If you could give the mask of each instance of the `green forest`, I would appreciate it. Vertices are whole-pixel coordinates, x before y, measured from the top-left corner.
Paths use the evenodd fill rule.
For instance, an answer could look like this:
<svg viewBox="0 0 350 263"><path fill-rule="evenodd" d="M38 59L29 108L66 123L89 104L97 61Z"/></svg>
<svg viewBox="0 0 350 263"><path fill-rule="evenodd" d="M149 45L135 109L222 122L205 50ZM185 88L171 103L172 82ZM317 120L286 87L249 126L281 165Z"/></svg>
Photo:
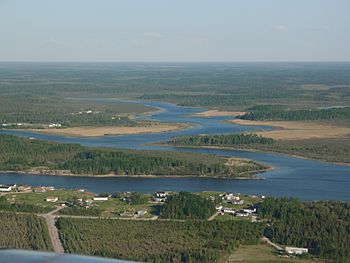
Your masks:
<svg viewBox="0 0 350 263"><path fill-rule="evenodd" d="M165 204L161 206L160 210L160 214L161 218L180 219L207 219L216 212L215 206L212 201L195 194L190 193L186 192L180 192L177 194L171 195L165 203Z"/></svg>
<svg viewBox="0 0 350 263"><path fill-rule="evenodd" d="M316 139L294 140L276 140L255 134L225 134L223 135L204 135L188 136L174 137L169 143L178 146L212 146L227 147L235 149L267 151L274 152L283 153L331 162L346 163L350 163L350 147L349 140L343 139L334 140Z"/></svg>
<svg viewBox="0 0 350 263"><path fill-rule="evenodd" d="M350 204L332 201L302 202L296 199L278 198L267 198L261 205L259 209L259 216L270 220L270 227L265 229L265 234L274 241L281 244L300 247L306 247L310 249L310 253L318 257L327 259L331 262L348 262L350 255Z"/></svg>
<svg viewBox="0 0 350 263"><path fill-rule="evenodd" d="M1 134L0 137L0 170L20 171L25 169L36 168L54 170L67 170L75 174L86 174L90 175L101 174L130 175L160 175L213 176L218 177L222 176L229 177L241 176L243 172L256 171L266 167L252 161L244 161L250 164L246 166L232 166L226 165L226 158L220 157L214 157L207 155L179 154L168 152L156 152L102 149L89 148L74 144L63 144L38 140L34 140Z"/></svg>
<svg viewBox="0 0 350 263"><path fill-rule="evenodd" d="M191 221L182 222L174 221L142 221L95 219L76 219L60 218L57 224L62 242L66 251L70 253L84 254L150 262L217 262L234 250L241 244L257 244L262 236L263 228L262 224L254 224L244 221L225 222Z"/></svg>
<svg viewBox="0 0 350 263"><path fill-rule="evenodd" d="M10 212L1 212L0 215L0 248L8 248L25 249L47 251L52 251L52 246L50 238L48 232L45 220L34 215L26 214L21 214Z"/></svg>
<svg viewBox="0 0 350 263"><path fill-rule="evenodd" d="M175 145L191 145L195 146L210 145L236 145L259 144L271 144L275 141L273 139L260 136L256 134L226 134L224 135L206 135L186 136L176 137L172 138L171 143Z"/></svg>

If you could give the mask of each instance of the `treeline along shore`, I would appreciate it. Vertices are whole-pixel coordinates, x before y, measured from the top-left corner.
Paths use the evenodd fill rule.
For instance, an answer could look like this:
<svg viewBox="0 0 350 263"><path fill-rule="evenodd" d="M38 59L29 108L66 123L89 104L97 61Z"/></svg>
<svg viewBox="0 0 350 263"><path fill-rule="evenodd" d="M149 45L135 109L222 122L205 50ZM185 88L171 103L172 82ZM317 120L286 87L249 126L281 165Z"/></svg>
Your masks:
<svg viewBox="0 0 350 263"><path fill-rule="evenodd" d="M338 163L350 164L350 146L347 140L343 140L331 141L314 139L302 140L277 140L259 135L254 133L252 134L233 134L211 135L200 135L175 137L170 141L168 143L173 145L182 147L186 146L195 147L225 147L234 149L266 151L282 153L308 158Z"/></svg>
<svg viewBox="0 0 350 263"><path fill-rule="evenodd" d="M0 134L0 170L5 171L28 171L34 173L47 173L57 175L124 176L203 176L223 178L254 178L253 174L264 171L269 168L263 165L253 161L245 159L237 159L233 162L228 158L202 154L146 151L120 150L116 150L100 148L92 148L81 146L77 144L63 144L27 138L22 138L10 135Z"/></svg>

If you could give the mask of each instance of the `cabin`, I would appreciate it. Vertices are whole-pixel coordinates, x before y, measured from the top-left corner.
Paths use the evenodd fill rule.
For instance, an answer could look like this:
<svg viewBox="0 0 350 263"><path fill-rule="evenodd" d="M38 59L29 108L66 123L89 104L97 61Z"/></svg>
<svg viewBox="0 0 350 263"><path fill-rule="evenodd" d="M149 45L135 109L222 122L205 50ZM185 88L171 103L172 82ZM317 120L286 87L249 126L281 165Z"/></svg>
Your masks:
<svg viewBox="0 0 350 263"><path fill-rule="evenodd" d="M58 201L58 197L48 197L44 200L48 202L54 203Z"/></svg>
<svg viewBox="0 0 350 263"><path fill-rule="evenodd" d="M285 247L286 254L287 253L293 255L300 255L308 253L308 248L304 248L292 247Z"/></svg>

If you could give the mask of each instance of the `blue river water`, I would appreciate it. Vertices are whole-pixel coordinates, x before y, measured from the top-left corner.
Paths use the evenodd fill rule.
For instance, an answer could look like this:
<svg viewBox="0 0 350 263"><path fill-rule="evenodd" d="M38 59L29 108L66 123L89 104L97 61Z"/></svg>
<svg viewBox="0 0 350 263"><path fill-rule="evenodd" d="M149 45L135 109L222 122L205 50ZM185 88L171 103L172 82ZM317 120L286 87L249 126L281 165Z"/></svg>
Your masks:
<svg viewBox="0 0 350 263"><path fill-rule="evenodd" d="M35 185L52 185L56 187L73 188L85 188L93 192L106 192L129 191L152 192L159 190L183 191L231 191L257 195L297 197L303 200L321 200L326 199L350 201L350 166L345 166L293 157L281 154L244 151L188 148L180 148L169 146L155 146L149 144L168 140L172 137L182 135L237 133L256 130L263 127L243 126L235 125L224 121L229 117L215 117L205 118L193 116L192 114L206 110L202 108L182 107L173 104L160 102L146 102L138 101L133 103L140 103L162 109L152 116L138 116L138 118L147 119L164 122L188 123L193 126L184 130L150 134L92 137L69 137L52 135L38 134L26 131L0 131L3 133L61 142L77 143L88 146L136 149L165 150L207 153L212 154L253 159L257 161L274 167L274 170L259 174L265 180L243 180L196 178L123 178L117 177L103 178L81 177L70 177L43 175L35 175L4 173L0 173L0 183L17 183ZM100 99L101 103L108 99Z"/></svg>

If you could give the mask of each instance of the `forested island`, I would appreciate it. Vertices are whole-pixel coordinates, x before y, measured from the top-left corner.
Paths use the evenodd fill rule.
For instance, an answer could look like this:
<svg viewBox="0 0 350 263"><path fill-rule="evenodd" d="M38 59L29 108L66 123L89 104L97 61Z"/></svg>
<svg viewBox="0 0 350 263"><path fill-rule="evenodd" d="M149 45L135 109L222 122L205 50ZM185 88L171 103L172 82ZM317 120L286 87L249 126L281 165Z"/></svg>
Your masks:
<svg viewBox="0 0 350 263"><path fill-rule="evenodd" d="M265 170L265 166L250 160L242 160L233 164L227 158L208 155L183 154L167 152L157 152L101 149L85 147L75 144L63 144L26 138L21 138L9 135L2 134L0 137L0 170L7 171L25 171L61 174L82 175L108 175L131 176L135 175L174 176L203 176L233 178L243 177L248 178L252 178L252 174Z"/></svg>
<svg viewBox="0 0 350 263"><path fill-rule="evenodd" d="M255 134L225 134L221 135L205 135L187 136L175 137L167 143L178 146L223 147L227 147L235 149L267 151L290 154L303 157L323 160L329 162L350 163L350 146L348 142L340 139L329 142L325 140L312 139L304 140L276 140Z"/></svg>

